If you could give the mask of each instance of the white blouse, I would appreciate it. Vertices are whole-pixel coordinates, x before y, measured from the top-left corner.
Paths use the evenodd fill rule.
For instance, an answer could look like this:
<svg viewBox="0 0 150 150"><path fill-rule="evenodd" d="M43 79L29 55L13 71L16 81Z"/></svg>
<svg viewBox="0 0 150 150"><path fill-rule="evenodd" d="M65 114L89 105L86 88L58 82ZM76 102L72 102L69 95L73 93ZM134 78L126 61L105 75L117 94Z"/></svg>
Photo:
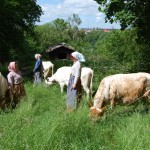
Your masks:
<svg viewBox="0 0 150 150"><path fill-rule="evenodd" d="M81 63L78 61L74 62L74 63L71 69L71 73L74 77L75 75L74 84L77 84L78 80L81 76Z"/></svg>

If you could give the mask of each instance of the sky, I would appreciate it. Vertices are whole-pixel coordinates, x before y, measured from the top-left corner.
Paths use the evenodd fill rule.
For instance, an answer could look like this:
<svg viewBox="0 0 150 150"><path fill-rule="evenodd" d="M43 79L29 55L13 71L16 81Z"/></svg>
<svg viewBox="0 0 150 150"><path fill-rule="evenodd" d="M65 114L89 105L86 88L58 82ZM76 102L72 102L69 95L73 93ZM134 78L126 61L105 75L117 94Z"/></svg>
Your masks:
<svg viewBox="0 0 150 150"><path fill-rule="evenodd" d="M67 18L72 16L73 14L77 14L82 21L82 22L79 27L80 28L96 28L98 27L104 29L120 29L120 27L119 23L109 24L111 23L105 23L104 17L106 16L102 13L98 11L99 4L98 4L93 0L37 0L37 4L41 6L42 9L44 14L40 17L40 22L36 24L41 25L45 23L51 22L56 19L58 18L62 19L67 20Z"/></svg>

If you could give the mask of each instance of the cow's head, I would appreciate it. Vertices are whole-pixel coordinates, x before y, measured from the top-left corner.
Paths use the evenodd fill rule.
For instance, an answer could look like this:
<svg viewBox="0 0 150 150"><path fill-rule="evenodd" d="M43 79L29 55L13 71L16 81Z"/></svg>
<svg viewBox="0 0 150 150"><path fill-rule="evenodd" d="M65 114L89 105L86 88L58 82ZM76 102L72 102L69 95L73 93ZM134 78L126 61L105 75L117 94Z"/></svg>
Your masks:
<svg viewBox="0 0 150 150"><path fill-rule="evenodd" d="M88 102L89 109L90 107L90 112L89 116L92 118L97 118L97 119L101 117L102 116L103 116L104 111L106 107L99 108L93 107L93 104L91 100Z"/></svg>
<svg viewBox="0 0 150 150"><path fill-rule="evenodd" d="M90 112L89 116L92 118L100 118L102 115L103 117L103 115L105 108L105 107L102 108L90 107Z"/></svg>
<svg viewBox="0 0 150 150"><path fill-rule="evenodd" d="M49 85L51 85L57 82L56 81L56 80L51 77L47 77L49 78L45 79L45 83Z"/></svg>

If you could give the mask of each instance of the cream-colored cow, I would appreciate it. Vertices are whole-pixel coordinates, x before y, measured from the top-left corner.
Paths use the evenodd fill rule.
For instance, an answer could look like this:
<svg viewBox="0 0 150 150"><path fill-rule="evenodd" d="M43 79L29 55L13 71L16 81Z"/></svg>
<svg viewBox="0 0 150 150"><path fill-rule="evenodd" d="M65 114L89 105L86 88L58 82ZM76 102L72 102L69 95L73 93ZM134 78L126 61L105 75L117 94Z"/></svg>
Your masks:
<svg viewBox="0 0 150 150"><path fill-rule="evenodd" d="M49 61L42 61L43 68L44 78L44 79L48 79L47 78L52 76L53 74L54 64L53 64Z"/></svg>
<svg viewBox="0 0 150 150"><path fill-rule="evenodd" d="M10 102L11 97L9 88L6 80L1 73L0 71L0 108L4 109L5 107L9 105L11 101Z"/></svg>
<svg viewBox="0 0 150 150"><path fill-rule="evenodd" d="M90 107L90 116L95 116L99 117L100 116L104 113L105 107L109 101L112 109L116 103L118 103L129 104L133 102L138 98L144 95L144 93L150 89L150 74L148 73L144 73L140 72L142 73L121 74L118 74L109 76L104 78L100 83L99 87L94 97L94 103L92 107Z"/></svg>

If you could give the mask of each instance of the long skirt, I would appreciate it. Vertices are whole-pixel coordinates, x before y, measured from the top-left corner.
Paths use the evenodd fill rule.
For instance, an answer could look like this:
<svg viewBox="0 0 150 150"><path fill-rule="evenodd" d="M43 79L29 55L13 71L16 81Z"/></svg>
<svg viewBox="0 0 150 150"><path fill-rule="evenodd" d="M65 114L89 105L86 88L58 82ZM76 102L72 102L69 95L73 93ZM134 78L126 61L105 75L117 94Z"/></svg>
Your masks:
<svg viewBox="0 0 150 150"><path fill-rule="evenodd" d="M34 84L41 84L42 82L42 77L40 72L36 72L34 75Z"/></svg>
<svg viewBox="0 0 150 150"><path fill-rule="evenodd" d="M23 83L19 83L21 84L14 85L14 92L13 97L13 101L15 105L19 103L21 98L26 95L25 90Z"/></svg>
<svg viewBox="0 0 150 150"><path fill-rule="evenodd" d="M69 81L67 89L67 97L66 101L67 109L76 109L78 104L79 104L80 100L82 95L81 96L82 92L81 83L81 79L79 79L77 85L76 84L76 89L73 89L72 86L74 82L74 79L75 77L71 75Z"/></svg>

